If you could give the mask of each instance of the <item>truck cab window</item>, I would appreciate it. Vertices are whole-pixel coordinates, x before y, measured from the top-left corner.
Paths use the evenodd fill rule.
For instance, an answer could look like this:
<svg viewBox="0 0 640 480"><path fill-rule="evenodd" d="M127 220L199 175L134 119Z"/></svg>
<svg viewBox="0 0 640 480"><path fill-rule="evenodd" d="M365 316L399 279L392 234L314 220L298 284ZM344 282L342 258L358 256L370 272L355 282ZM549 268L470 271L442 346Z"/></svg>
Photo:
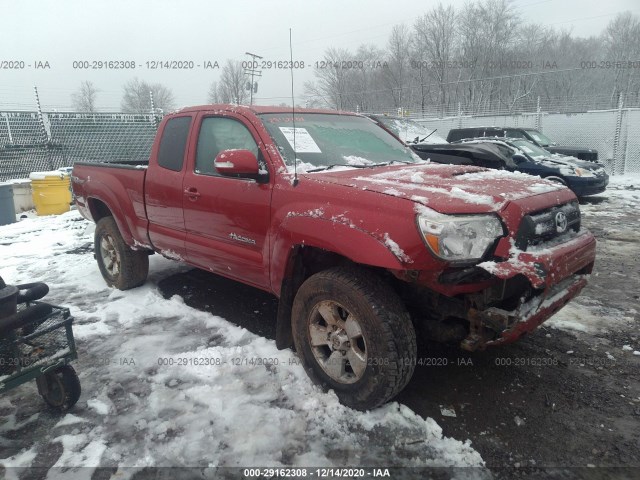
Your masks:
<svg viewBox="0 0 640 480"><path fill-rule="evenodd" d="M518 130L510 129L506 129L505 132L507 134L503 135L510 138L527 139L526 138L525 134Z"/></svg>
<svg viewBox="0 0 640 480"><path fill-rule="evenodd" d="M208 175L218 175L214 166L214 160L220 151L233 149L245 149L254 153L259 159L259 150L257 144L249 130L241 123L233 119L220 117L208 117L203 119L199 134L196 155L195 169L196 173Z"/></svg>
<svg viewBox="0 0 640 480"><path fill-rule="evenodd" d="M181 171L184 160L184 154L191 122L191 116L173 118L167 122L164 128L158 151L158 164L162 167L174 171Z"/></svg>

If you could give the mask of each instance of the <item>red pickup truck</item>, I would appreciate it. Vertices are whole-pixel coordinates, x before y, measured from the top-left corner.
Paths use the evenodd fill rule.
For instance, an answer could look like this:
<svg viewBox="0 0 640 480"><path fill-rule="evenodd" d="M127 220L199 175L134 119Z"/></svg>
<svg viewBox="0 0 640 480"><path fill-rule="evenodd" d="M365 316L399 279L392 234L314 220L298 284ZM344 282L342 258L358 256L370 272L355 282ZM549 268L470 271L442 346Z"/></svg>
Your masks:
<svg viewBox="0 0 640 480"><path fill-rule="evenodd" d="M80 213L96 223L95 252L100 271L108 284L126 290L144 283L148 272L148 255L155 252L275 294L279 299L276 345L281 349L294 346L312 380L334 390L343 403L359 409L370 409L392 398L408 383L416 363L416 333L441 341L457 342L468 351L511 342L549 318L582 290L595 261L595 238L581 227L579 206L571 190L535 177L468 166L432 164L417 157L397 139L362 115L324 110L210 105L182 109L163 118L147 165L75 163L71 181Z"/></svg>

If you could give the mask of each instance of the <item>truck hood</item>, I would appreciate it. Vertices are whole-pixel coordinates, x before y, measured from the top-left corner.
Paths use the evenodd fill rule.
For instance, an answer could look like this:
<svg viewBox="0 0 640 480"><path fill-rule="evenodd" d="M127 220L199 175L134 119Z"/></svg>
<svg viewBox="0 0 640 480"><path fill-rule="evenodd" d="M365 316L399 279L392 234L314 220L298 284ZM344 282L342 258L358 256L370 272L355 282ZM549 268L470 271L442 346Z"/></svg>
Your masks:
<svg viewBox="0 0 640 480"><path fill-rule="evenodd" d="M385 195L402 198L428 207L441 213L475 213L496 212L500 210L509 202L539 195L549 195L549 205L554 204L558 195L552 193L567 189L563 186L521 173L487 169L470 166L462 166L426 163L408 166L371 168L331 172L327 171L309 175L310 179L356 189L376 192Z"/></svg>

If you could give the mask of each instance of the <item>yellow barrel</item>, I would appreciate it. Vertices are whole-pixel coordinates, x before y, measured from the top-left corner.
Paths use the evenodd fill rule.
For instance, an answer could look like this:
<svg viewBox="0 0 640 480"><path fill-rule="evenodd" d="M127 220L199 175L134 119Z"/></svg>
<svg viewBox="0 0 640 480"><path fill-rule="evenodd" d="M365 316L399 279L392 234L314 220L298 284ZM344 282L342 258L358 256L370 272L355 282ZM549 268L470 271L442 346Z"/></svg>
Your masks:
<svg viewBox="0 0 640 480"><path fill-rule="evenodd" d="M52 171L48 172L34 172L30 174L33 201L38 216L49 215L57 215L69 211L72 198L70 188L70 178L68 173L57 171Z"/></svg>

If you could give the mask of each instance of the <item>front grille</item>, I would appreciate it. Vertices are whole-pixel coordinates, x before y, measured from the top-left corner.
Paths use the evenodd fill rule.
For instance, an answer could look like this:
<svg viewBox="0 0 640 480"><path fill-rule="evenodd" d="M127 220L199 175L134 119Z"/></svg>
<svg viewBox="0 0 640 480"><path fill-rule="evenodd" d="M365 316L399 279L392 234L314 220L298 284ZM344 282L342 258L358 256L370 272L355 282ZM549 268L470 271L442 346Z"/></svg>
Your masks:
<svg viewBox="0 0 640 480"><path fill-rule="evenodd" d="M569 203L547 209L524 216L522 220L516 236L515 243L516 247L525 252L529 247L541 245L563 235L569 235L573 232L578 232L580 228L581 217L578 202L574 201Z"/></svg>

